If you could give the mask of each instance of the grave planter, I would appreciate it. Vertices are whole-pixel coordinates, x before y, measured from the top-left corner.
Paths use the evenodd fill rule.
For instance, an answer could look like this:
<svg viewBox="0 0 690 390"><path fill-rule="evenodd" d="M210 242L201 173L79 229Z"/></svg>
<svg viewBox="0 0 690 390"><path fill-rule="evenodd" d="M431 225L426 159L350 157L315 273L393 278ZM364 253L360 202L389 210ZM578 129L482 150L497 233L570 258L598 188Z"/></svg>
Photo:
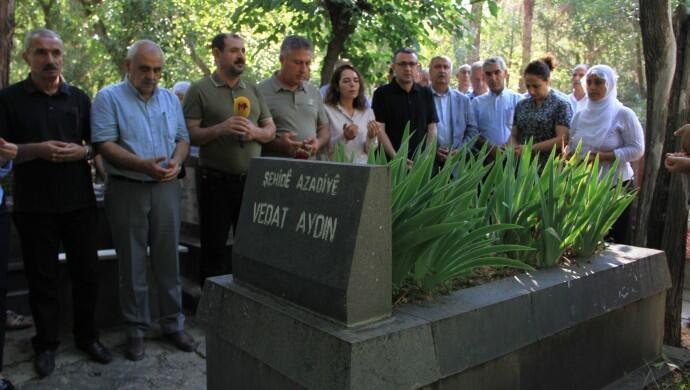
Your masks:
<svg viewBox="0 0 690 390"><path fill-rule="evenodd" d="M421 304L407 304L394 308L391 318L357 327L346 327L271 294L236 282L228 275L207 280L198 315L207 325L207 368L209 389L514 389L591 389L601 387L661 356L666 291L671 284L664 253L656 250L614 245L601 254L579 261L579 265L542 270L458 291Z"/></svg>
<svg viewBox="0 0 690 390"><path fill-rule="evenodd" d="M591 258L579 260L577 265L542 270L465 289L418 304L405 304L391 309L390 186L386 167L261 158L251 162L233 255L234 274L207 279L197 315L206 324L207 384L209 389L377 389L592 389L601 387L659 357L662 344L666 290L672 285L663 251L615 245Z"/></svg>

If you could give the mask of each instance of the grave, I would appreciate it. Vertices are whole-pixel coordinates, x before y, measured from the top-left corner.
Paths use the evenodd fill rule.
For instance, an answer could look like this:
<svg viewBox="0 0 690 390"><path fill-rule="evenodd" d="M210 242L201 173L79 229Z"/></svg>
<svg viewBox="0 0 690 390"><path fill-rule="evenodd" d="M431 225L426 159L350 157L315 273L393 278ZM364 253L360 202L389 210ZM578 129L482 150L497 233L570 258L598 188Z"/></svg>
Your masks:
<svg viewBox="0 0 690 390"><path fill-rule="evenodd" d="M391 311L390 264L390 206L387 168L277 159L252 160L241 214L233 266L236 273L207 279L197 315L207 327L207 384L209 389L548 389L599 388L658 358L661 352L666 291L671 284L665 257L661 251L616 245L588 259L580 259L576 265L540 270L435 297L428 302L400 305ZM337 219L333 233L316 231L300 224L304 212ZM299 177L327 177L340 179L335 196L329 193L327 184L298 188Z"/></svg>
<svg viewBox="0 0 690 390"><path fill-rule="evenodd" d="M390 188L387 167L329 163L271 158L252 159L245 189L233 254L233 269L235 281L248 284L309 309L316 313L349 326L372 321L390 316L391 304L391 271Z"/></svg>

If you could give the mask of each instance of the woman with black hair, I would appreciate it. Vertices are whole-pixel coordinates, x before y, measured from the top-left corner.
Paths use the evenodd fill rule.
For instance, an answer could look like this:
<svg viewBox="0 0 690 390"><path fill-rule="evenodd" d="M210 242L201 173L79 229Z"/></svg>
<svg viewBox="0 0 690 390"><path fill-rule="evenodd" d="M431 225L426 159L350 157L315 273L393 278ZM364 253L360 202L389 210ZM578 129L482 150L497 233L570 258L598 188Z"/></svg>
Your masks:
<svg viewBox="0 0 690 390"><path fill-rule="evenodd" d="M325 108L329 119L331 139L328 150L331 157L337 143L344 144L346 156L353 156L356 163L366 163L369 147L378 147L378 137L381 131L381 125L376 122L374 114L371 108L367 107L366 99L364 95L364 87L360 73L351 64L346 64L337 68L334 72L325 99Z"/></svg>
<svg viewBox="0 0 690 390"><path fill-rule="evenodd" d="M547 56L541 59L530 62L524 72L524 80L530 96L518 102L515 111L511 137L511 143L519 154L526 143L531 139L533 143L532 150L540 153L540 161L543 165L554 146L559 150L567 143L569 135L569 128L573 115L572 108L566 97L550 87L550 76L555 67L555 59L551 56Z"/></svg>

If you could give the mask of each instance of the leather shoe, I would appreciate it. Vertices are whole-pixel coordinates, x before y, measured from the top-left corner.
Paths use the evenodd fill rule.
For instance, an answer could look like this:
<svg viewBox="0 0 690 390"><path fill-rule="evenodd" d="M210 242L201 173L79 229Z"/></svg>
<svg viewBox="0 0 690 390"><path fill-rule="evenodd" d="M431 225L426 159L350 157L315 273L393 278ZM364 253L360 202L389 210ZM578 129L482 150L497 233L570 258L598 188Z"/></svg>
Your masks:
<svg viewBox="0 0 690 390"><path fill-rule="evenodd" d="M76 343L76 347L87 354L91 359L99 363L104 364L110 363L112 360L112 355L105 346L98 341L91 341L93 342L80 343Z"/></svg>
<svg viewBox="0 0 690 390"><path fill-rule="evenodd" d="M183 331L180 331L172 333L166 334L163 336L180 350L187 352L191 352L195 350L196 346L194 340L190 335Z"/></svg>
<svg viewBox="0 0 690 390"><path fill-rule="evenodd" d="M43 351L37 352L34 363L35 369L38 375L42 378L47 376L51 374L55 367L55 351L49 350L45 350Z"/></svg>
<svg viewBox="0 0 690 390"><path fill-rule="evenodd" d="M129 337L127 341L126 349L125 354L126 358L133 361L138 361L143 359L145 355L144 341L142 337Z"/></svg>
<svg viewBox="0 0 690 390"><path fill-rule="evenodd" d="M6 378L0 378L0 390L14 390L15 388L11 381L10 381Z"/></svg>

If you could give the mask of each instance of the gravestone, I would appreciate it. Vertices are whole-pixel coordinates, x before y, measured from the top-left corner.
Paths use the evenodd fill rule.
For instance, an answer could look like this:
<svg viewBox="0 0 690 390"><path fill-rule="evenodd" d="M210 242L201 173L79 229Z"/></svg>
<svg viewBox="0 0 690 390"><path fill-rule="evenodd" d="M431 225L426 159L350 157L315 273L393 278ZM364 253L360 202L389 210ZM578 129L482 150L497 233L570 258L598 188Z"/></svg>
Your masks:
<svg viewBox="0 0 690 390"><path fill-rule="evenodd" d="M274 158L259 158L252 160L248 174L233 250L233 273L235 282L248 284L309 309L318 314L348 326L366 323L390 316L391 308L391 228L389 168L385 166L360 165Z"/></svg>

